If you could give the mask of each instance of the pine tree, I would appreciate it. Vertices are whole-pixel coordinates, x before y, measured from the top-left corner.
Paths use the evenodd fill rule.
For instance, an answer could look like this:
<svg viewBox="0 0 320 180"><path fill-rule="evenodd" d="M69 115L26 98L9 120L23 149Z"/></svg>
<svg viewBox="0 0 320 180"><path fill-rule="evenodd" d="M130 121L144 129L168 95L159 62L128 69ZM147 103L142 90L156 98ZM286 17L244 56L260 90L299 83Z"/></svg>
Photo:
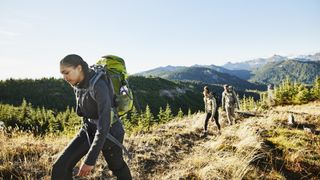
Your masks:
<svg viewBox="0 0 320 180"><path fill-rule="evenodd" d="M153 121L154 121L154 117L152 113L151 112L149 105L148 106L147 104L145 113L144 118L144 125L146 128L146 130L150 131L149 130L151 126Z"/></svg>
<svg viewBox="0 0 320 180"><path fill-rule="evenodd" d="M27 102L24 98L20 107L21 111L19 113L19 120L24 120L28 115L28 111L29 111Z"/></svg>
<svg viewBox="0 0 320 180"><path fill-rule="evenodd" d="M246 101L246 96L244 95L242 99L240 99L239 105L240 103L239 107L240 105L240 109L245 110L247 110L246 102L247 100Z"/></svg>
<svg viewBox="0 0 320 180"><path fill-rule="evenodd" d="M158 121L159 123L164 122L165 115L163 110L161 106L159 109L159 112L157 116L158 117Z"/></svg>
<svg viewBox="0 0 320 180"><path fill-rule="evenodd" d="M320 100L320 77L317 76L314 82L314 84L312 90L311 89L312 95L314 100Z"/></svg>
<svg viewBox="0 0 320 180"><path fill-rule="evenodd" d="M188 118L190 118L192 114L190 107L188 110Z"/></svg>
<svg viewBox="0 0 320 180"><path fill-rule="evenodd" d="M170 105L167 103L166 108L164 114L165 114L164 119L164 123L171 121L173 118L173 116Z"/></svg>
<svg viewBox="0 0 320 180"><path fill-rule="evenodd" d="M133 108L130 113L130 120L129 121L132 126L137 126L140 118L139 113L138 113L136 108L135 107L134 105Z"/></svg>
<svg viewBox="0 0 320 180"><path fill-rule="evenodd" d="M304 86L305 85L300 85L298 89L299 89L299 91L297 95L295 96L294 101L297 104L301 104L309 102L312 98L312 94L310 93L309 89Z"/></svg>
<svg viewBox="0 0 320 180"><path fill-rule="evenodd" d="M184 115L184 114L181 108L180 107L177 115L177 117L180 119L182 119Z"/></svg>

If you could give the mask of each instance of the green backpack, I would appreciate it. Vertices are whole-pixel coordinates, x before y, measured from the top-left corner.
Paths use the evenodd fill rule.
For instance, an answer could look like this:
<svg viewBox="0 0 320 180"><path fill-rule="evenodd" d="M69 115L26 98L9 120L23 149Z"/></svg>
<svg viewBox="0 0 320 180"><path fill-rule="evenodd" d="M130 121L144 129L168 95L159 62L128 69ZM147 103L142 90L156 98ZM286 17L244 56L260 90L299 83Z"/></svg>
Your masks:
<svg viewBox="0 0 320 180"><path fill-rule="evenodd" d="M120 117L126 114L133 109L133 93L131 89L130 88L128 80L128 75L126 70L125 61L121 58L117 56L111 55L106 55L108 56L103 56L97 63L96 65L92 66L93 70L97 72L97 77L93 79L98 79L101 75L105 75L109 78L111 79L113 88L115 106L119 117ZM92 81L95 82L96 80Z"/></svg>

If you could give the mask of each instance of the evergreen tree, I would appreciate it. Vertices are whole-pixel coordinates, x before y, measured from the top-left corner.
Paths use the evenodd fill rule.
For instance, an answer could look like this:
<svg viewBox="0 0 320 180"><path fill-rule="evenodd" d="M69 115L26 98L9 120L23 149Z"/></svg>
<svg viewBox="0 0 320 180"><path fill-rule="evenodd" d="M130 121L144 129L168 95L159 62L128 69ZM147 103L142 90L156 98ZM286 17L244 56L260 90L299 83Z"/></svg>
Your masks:
<svg viewBox="0 0 320 180"><path fill-rule="evenodd" d="M178 118L182 119L184 115L184 114L181 108L180 107L177 115Z"/></svg>
<svg viewBox="0 0 320 180"><path fill-rule="evenodd" d="M312 98L312 94L310 93L309 89L304 86L305 85L300 85L298 89L299 89L299 91L295 97L295 99L294 100L296 104L301 104L309 102Z"/></svg>
<svg viewBox="0 0 320 180"><path fill-rule="evenodd" d="M140 117L139 113L138 113L136 108L135 107L134 105L133 108L130 113L130 117L129 121L132 126L137 126L139 121Z"/></svg>
<svg viewBox="0 0 320 180"><path fill-rule="evenodd" d="M188 110L188 118L190 118L192 114L190 107Z"/></svg>
<svg viewBox="0 0 320 180"><path fill-rule="evenodd" d="M149 130L154 120L154 117L152 113L151 112L149 105L148 106L147 104L145 113L144 118L144 127L146 127L146 130L150 131Z"/></svg>
<svg viewBox="0 0 320 180"><path fill-rule="evenodd" d="M170 105L167 103L166 108L164 114L163 122L165 123L168 122L173 119L173 116Z"/></svg>
<svg viewBox="0 0 320 180"><path fill-rule="evenodd" d="M157 116L158 116L158 122L161 123L159 122L164 122L165 114L161 106L159 109L159 112Z"/></svg>
<svg viewBox="0 0 320 180"><path fill-rule="evenodd" d="M312 90L311 89L312 95L314 100L320 100L320 77L317 77L314 82Z"/></svg>
<svg viewBox="0 0 320 180"><path fill-rule="evenodd" d="M247 110L247 100L245 94L242 99L241 98L239 103L240 109L245 110Z"/></svg>
<svg viewBox="0 0 320 180"><path fill-rule="evenodd" d="M135 129L139 131L145 131L149 130L150 126L150 120L153 120L153 117L150 110L149 106L147 104L145 112L141 112L140 117L138 123L138 127L136 128Z"/></svg>
<svg viewBox="0 0 320 180"><path fill-rule="evenodd" d="M267 109L269 108L268 101L268 94L266 93L260 93L259 107L262 109ZM250 101L250 105L251 107L249 108L254 109L255 107L253 97Z"/></svg>

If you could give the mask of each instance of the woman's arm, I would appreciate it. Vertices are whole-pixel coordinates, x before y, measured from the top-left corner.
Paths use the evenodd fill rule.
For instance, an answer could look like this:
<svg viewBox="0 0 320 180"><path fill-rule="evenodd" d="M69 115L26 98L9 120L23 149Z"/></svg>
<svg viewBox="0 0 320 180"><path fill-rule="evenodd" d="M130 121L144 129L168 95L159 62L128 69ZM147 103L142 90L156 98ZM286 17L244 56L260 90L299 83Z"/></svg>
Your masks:
<svg viewBox="0 0 320 180"><path fill-rule="evenodd" d="M96 161L101 150L102 149L106 139L106 136L110 129L111 115L111 101L109 89L106 83L106 82L101 79L99 80L98 80L94 88L95 94L95 98L97 105L98 119L97 130L94 137L93 142L89 150L85 159L85 164L90 165L95 165Z"/></svg>
<svg viewBox="0 0 320 180"><path fill-rule="evenodd" d="M217 106L216 100L213 96L211 99L212 107L212 114L211 112L212 116L213 118L216 112Z"/></svg>

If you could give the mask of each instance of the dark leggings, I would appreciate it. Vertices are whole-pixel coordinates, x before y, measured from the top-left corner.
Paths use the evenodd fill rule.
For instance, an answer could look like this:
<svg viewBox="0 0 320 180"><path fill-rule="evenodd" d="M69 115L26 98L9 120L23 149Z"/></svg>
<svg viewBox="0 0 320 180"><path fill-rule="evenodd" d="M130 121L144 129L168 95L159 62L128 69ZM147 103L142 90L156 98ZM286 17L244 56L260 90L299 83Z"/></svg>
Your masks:
<svg viewBox="0 0 320 180"><path fill-rule="evenodd" d="M219 130L221 129L219 122L219 113L220 112L216 111L214 116L215 122ZM212 114L211 113L207 113L205 121L205 123L204 127L205 131L207 131L208 123L209 120Z"/></svg>
<svg viewBox="0 0 320 180"><path fill-rule="evenodd" d="M65 149L56 161L53 166L52 173L52 180L72 180L73 178L72 172L74 167L81 158L87 153L89 149L89 145L85 131L82 128L79 133L71 142ZM128 180L132 179L129 168L126 163L123 159L122 149L110 141L111 140L106 139L103 149L102 148L103 155L108 164L108 167L119 180ZM123 134L122 137L116 137L122 144L123 138ZM91 142L94 136L90 135Z"/></svg>

